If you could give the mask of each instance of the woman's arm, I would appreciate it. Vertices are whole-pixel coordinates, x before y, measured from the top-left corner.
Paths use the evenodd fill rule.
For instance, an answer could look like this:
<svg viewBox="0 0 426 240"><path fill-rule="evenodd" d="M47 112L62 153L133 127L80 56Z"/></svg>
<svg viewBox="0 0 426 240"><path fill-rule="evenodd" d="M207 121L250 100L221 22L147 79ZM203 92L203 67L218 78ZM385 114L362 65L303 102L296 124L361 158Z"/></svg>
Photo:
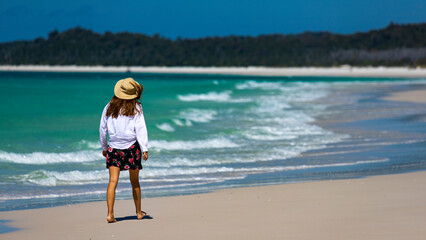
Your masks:
<svg viewBox="0 0 426 240"><path fill-rule="evenodd" d="M107 140L107 122L105 114L106 114L106 112L108 104L104 109L102 113L101 119L100 122L99 132L100 136L100 143L103 150L103 154L104 156L106 155L107 145L108 145Z"/></svg>
<svg viewBox="0 0 426 240"><path fill-rule="evenodd" d="M141 112L136 115L135 122L135 129L137 140L139 143L141 147L141 149L143 153L148 152L148 135L144 117L142 110ZM146 153L146 159L148 155ZM145 161L145 156L144 159Z"/></svg>

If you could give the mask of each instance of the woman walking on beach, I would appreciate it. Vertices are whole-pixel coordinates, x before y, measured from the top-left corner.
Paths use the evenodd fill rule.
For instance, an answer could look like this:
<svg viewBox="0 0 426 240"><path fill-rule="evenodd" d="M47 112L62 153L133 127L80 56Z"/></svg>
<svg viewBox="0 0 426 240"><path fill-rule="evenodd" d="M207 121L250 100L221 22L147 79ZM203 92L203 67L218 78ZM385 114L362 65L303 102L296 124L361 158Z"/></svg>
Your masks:
<svg viewBox="0 0 426 240"><path fill-rule="evenodd" d="M139 172L142 168L141 162L141 158L146 161L148 158L148 135L141 104L138 102L144 87L131 78L127 78L117 82L114 89L115 95L105 107L102 113L100 124L100 142L103 150L102 154L106 159L106 166L109 170L109 182L107 190L107 199L108 213L107 220L109 223L116 222L113 211L115 199L115 192L119 178L120 171L129 170L130 179L132 187L132 192L136 210L137 218L141 219L147 214L141 210L141 192L139 182ZM109 146L107 140L107 133L109 136Z"/></svg>

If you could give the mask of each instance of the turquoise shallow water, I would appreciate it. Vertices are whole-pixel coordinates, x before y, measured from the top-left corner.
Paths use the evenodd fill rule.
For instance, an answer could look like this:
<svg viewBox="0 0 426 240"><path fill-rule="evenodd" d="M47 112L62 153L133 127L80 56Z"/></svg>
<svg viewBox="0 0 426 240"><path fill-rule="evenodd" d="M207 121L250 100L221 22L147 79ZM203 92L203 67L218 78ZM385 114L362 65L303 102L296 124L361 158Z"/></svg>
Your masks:
<svg viewBox="0 0 426 240"><path fill-rule="evenodd" d="M133 77L145 86L142 102L149 134L150 158L144 165L141 180L144 196L149 197L192 193L221 188L364 176L425 169L425 125L422 117L426 114L424 105L382 101L380 97L390 92L425 87L425 80L334 78L277 78L201 75L89 73L16 73L0 72L0 111L3 115L0 119L0 210L43 207L90 201L104 200L108 176L98 141L98 130L101 111L113 95L113 87L117 80L127 77ZM128 173L122 172L117 198L127 198L131 195ZM393 153L387 148L400 150Z"/></svg>

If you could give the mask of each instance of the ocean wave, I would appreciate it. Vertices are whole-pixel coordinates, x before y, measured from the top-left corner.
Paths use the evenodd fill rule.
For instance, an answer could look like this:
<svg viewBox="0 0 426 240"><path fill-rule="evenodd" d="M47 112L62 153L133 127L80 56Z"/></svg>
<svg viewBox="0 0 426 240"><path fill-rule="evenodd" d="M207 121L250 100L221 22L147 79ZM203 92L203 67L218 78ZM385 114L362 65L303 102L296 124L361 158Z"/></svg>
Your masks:
<svg viewBox="0 0 426 240"><path fill-rule="evenodd" d="M272 104L265 106L261 105L254 108L253 112L259 115L259 117L252 117L247 119L252 122L251 126L245 126L241 131L243 136L248 139L264 141L283 140L289 140L298 139L304 136L312 136L312 138L321 135L329 136L332 133L316 125L309 123L314 121L314 118L299 110L289 110L285 111L281 110L282 104Z"/></svg>
<svg viewBox="0 0 426 240"><path fill-rule="evenodd" d="M173 121L175 125L180 126L185 126L185 124L183 123L184 122L179 119L172 119L172 121Z"/></svg>
<svg viewBox="0 0 426 240"><path fill-rule="evenodd" d="M79 147L89 149L100 149L101 147L100 143L99 141L93 142L94 141L80 140L82 141L78 142Z"/></svg>
<svg viewBox="0 0 426 240"><path fill-rule="evenodd" d="M26 174L9 177L10 180L14 180L24 182L35 184L41 186L79 185L108 183L109 179L108 170L83 171L76 170L72 171L64 172L41 170L37 170ZM144 171L143 175L140 180L143 182L168 182L191 181L217 181L222 177L216 178L200 176L195 177L175 178L168 178L164 179L164 177L173 176L181 176L200 175L210 173L233 172L233 168L221 167L208 168L206 167L202 167L198 168L172 168L174 169L164 168L151 169L148 171ZM121 181L129 182L129 173L126 171L120 173L120 177Z"/></svg>
<svg viewBox="0 0 426 240"><path fill-rule="evenodd" d="M363 160L352 162L333 163L327 164L299 165L284 166L264 167L241 167L237 168L227 167L207 167L185 168L180 167L168 168L153 168L148 171L144 171L140 182L189 182L198 181L205 184L207 182L215 182L233 179L241 179L245 177L249 174L262 173L267 173L283 171L291 171L309 169L332 167L352 166L355 165L380 163L390 161L386 157L385 159ZM11 178L21 181L43 186L78 185L107 183L109 178L108 170L82 171L75 171L63 172L38 170L27 174L16 176ZM122 172L120 178L129 183L128 176L128 172ZM212 174L219 174L217 175L210 175Z"/></svg>
<svg viewBox="0 0 426 240"><path fill-rule="evenodd" d="M279 95L272 95L277 102L286 103L288 104L292 102L304 102L313 101L326 96L328 92L329 86L325 84L321 83L306 83L300 82L292 83L270 82L261 82L251 80L236 84L235 88L239 90L245 90L258 89L272 91L272 90L281 92Z"/></svg>
<svg viewBox="0 0 426 240"><path fill-rule="evenodd" d="M308 139L296 141L287 141L286 146L273 147L257 152L244 151L237 154L228 154L220 155L222 154L211 155L204 157L189 158L185 157L177 157L163 158L153 161L146 162L145 165L151 167L189 167L206 166L239 163L249 163L269 161L282 160L299 156L304 152L325 148L327 144L338 142L348 137L347 135L329 133L324 135L318 136L312 138L308 136Z"/></svg>
<svg viewBox="0 0 426 240"><path fill-rule="evenodd" d="M0 200L2 201L11 200L15 200L36 199L44 199L55 198L72 197L77 196L105 194L107 190L99 190L97 191L84 192L70 193L60 193L40 194L20 195L16 195L10 196L6 195L0 196ZM115 193L120 192L127 190L125 189L117 189Z"/></svg>
<svg viewBox="0 0 426 240"><path fill-rule="evenodd" d="M365 147L380 146L385 146L401 144L411 144L415 143L426 142L426 141L422 139L417 139L419 140L407 140L401 141L397 140L392 142L380 142L364 141L367 143L359 143L341 144L337 146L340 148L349 148L362 147L367 146Z"/></svg>
<svg viewBox="0 0 426 240"><path fill-rule="evenodd" d="M170 124L166 123L161 123L163 124L156 124L156 127L161 130L163 131L170 132L174 132L175 130Z"/></svg>
<svg viewBox="0 0 426 240"><path fill-rule="evenodd" d="M150 148L157 151L166 150L189 150L198 149L221 148L234 148L239 146L239 145L226 138L212 138L214 139L182 141L180 140L175 141L157 140L150 141Z"/></svg>
<svg viewBox="0 0 426 240"><path fill-rule="evenodd" d="M270 90L274 90L282 88L282 84L278 82L259 82L250 80L245 82L236 84L236 89L242 90L247 89L255 89Z"/></svg>
<svg viewBox="0 0 426 240"><path fill-rule="evenodd" d="M309 150L309 147L298 147L290 146L285 148L278 152L276 149L266 150L256 153L245 154L241 154L229 156L226 153L224 157L222 154L214 155L210 155L209 157L197 158L175 157L146 162L144 166L153 167L158 167L162 168L173 167L193 167L219 165L227 164L246 163L262 162L267 161L282 160L297 156L305 150Z"/></svg>
<svg viewBox="0 0 426 240"><path fill-rule="evenodd" d="M178 99L182 101L192 102L195 101L206 101L225 102L231 100L231 95L232 91L225 91L223 92L218 93L216 92L211 92L203 94L192 94L182 95L178 95Z"/></svg>
<svg viewBox="0 0 426 240"><path fill-rule="evenodd" d="M191 159L183 157L172 157L174 158L160 159L156 161L152 161L146 162L145 166L154 167L177 167L175 166L182 167L193 167L205 165L214 165L218 164L227 163L226 160L222 161L218 159L201 159L199 158L195 159Z"/></svg>
<svg viewBox="0 0 426 240"><path fill-rule="evenodd" d="M11 195L0 195L0 201L20 200L39 199L61 198L81 196L94 195L105 195L107 190L103 189L101 190L96 190L77 192L48 193L46 194L23 194L15 195L17 194ZM212 178L205 178L200 181L199 179L192 182L181 183L173 184L169 184L150 186L144 186L143 188L144 190L153 189L165 189L169 191L168 189L173 188L193 186L200 185L204 185L208 183L215 183L233 179L240 179L245 177L243 176L234 176L236 177ZM116 193L127 192L133 191L131 187L125 188L121 187L116 189ZM116 198L119 199L119 197Z"/></svg>
<svg viewBox="0 0 426 240"><path fill-rule="evenodd" d="M246 138L256 140L265 140L269 141L278 140L288 140L297 139L304 136L309 136L313 138L317 135L330 135L331 132L325 130L315 125L305 124L304 123L294 124L286 123L288 124L277 125L273 126L254 126L247 130L242 133Z"/></svg>
<svg viewBox="0 0 426 240"><path fill-rule="evenodd" d="M320 143L326 138L334 139L336 141L324 141L330 143L340 141L341 137L314 124L315 120L314 116L319 115L326 107L319 104L306 104L305 102L313 101L318 99L327 95L329 90L326 85L313 83L314 84L307 84L295 82L288 83L278 82L250 81L236 84L235 88L240 90L249 89L257 89L268 90L267 94L255 95L251 98L253 103L250 108L244 109L243 115L247 123L242 126L237 126L240 134L246 139L250 141L262 142L269 141L268 145L280 142L286 145L291 144L301 146L300 151L289 150L285 147L269 154L274 155L280 155L285 156L282 158L293 157L305 151L323 148L326 143Z"/></svg>
<svg viewBox="0 0 426 240"><path fill-rule="evenodd" d="M185 102L210 101L217 102L242 103L247 102L249 102L252 100L248 98L231 98L232 91L225 91L220 93L214 92L210 92L202 94L196 94L178 95L178 99Z"/></svg>
<svg viewBox="0 0 426 240"><path fill-rule="evenodd" d="M258 98L256 102L257 102L256 106L250 109L251 113L259 114L263 114L268 113L274 115L281 113L286 110L291 109L292 107L286 100L282 99L282 96L269 96L267 97L262 97Z"/></svg>
<svg viewBox="0 0 426 240"><path fill-rule="evenodd" d="M79 163L92 162L104 159L100 150L84 150L75 152L57 153L38 152L30 153L13 153L2 151L0 151L0 162L6 162L20 164L33 164L37 165L65 163ZM176 141L156 140L150 141L150 147L154 150L158 151L167 150L191 150L198 149L221 148L234 148L239 146L239 145L226 138L215 138L211 139L186 141Z"/></svg>
<svg viewBox="0 0 426 240"><path fill-rule="evenodd" d="M62 172L41 170L37 170L26 174L15 177L10 177L10 179L31 183L42 186L72 185L80 185L107 182L109 178L108 172L107 170L87 171L80 171L76 170L74 171Z"/></svg>
<svg viewBox="0 0 426 240"><path fill-rule="evenodd" d="M218 114L217 111L209 109L201 109L189 108L191 109L186 109L181 111L179 114L179 118L186 120L186 124L188 127L188 123L193 124L189 122L194 122L207 123L215 119L215 116Z"/></svg>
<svg viewBox="0 0 426 240"><path fill-rule="evenodd" d="M266 167L252 167L254 168L246 167L241 168L221 167L208 167L186 168L170 168L150 169L150 171L145 172L143 176L147 177L173 176L184 175L196 175L216 173L230 173L234 174L238 173L243 174L266 173L276 172L283 171L288 171L319 168L333 167L352 166L356 165L365 164L381 163L389 161L389 159L385 158L382 159L368 160L363 160L352 162L335 163L325 164L301 165L284 166Z"/></svg>
<svg viewBox="0 0 426 240"><path fill-rule="evenodd" d="M2 151L0 151L0 162L7 162L21 164L44 164L67 163L92 162L98 160L103 159L101 151L89 150L80 151L63 153L50 153L44 152L22 153L13 153Z"/></svg>
<svg viewBox="0 0 426 240"><path fill-rule="evenodd" d="M172 119L172 121L173 121L175 125L180 126L192 126L192 122L188 119L184 119L183 121L180 119Z"/></svg>
<svg viewBox="0 0 426 240"><path fill-rule="evenodd" d="M60 198L71 197L91 195L104 195L106 192L106 190L94 190L96 191L91 190L93 191L83 192L74 192L58 193L38 194L34 194L12 195L0 195L0 201L13 200L37 199L39 199ZM171 184L155 186L144 186L144 189L156 189L180 187L190 186L204 184L206 183L184 183L182 184ZM116 193L127 192L132 191L132 188L118 188L117 190L116 188Z"/></svg>
<svg viewBox="0 0 426 240"><path fill-rule="evenodd" d="M103 170L85 171L74 170L76 171L61 172L41 170L37 170L26 174L9 177L10 180L14 180L38 185L41 186L59 186L82 185L92 184L109 183L109 178L108 169ZM229 176L220 176L216 177L208 176L192 176L195 175L199 175L203 173L210 173L213 171L221 172L230 171L230 168L220 168L210 169L204 168L194 171L187 169L177 168L179 169L152 169L146 172L144 171L143 176L140 176L140 180L143 184L144 182L157 183L191 182L199 181L204 182L218 182L233 179L240 179L244 177L239 175ZM125 171L120 173L120 182L130 182L129 177L129 172ZM174 176L179 175L186 177L178 177L166 178L169 176Z"/></svg>

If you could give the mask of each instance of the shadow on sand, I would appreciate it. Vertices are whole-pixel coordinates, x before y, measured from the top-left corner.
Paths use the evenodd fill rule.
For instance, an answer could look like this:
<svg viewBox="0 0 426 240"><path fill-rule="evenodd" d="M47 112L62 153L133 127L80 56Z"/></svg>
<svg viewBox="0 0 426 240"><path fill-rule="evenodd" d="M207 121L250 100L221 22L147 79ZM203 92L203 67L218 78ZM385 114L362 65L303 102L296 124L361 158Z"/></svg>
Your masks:
<svg viewBox="0 0 426 240"><path fill-rule="evenodd" d="M127 216L123 217L119 217L115 218L117 222L128 220L138 220L137 217L138 216ZM151 217L151 216L147 214L148 215L146 215L140 220L153 219L153 217Z"/></svg>

